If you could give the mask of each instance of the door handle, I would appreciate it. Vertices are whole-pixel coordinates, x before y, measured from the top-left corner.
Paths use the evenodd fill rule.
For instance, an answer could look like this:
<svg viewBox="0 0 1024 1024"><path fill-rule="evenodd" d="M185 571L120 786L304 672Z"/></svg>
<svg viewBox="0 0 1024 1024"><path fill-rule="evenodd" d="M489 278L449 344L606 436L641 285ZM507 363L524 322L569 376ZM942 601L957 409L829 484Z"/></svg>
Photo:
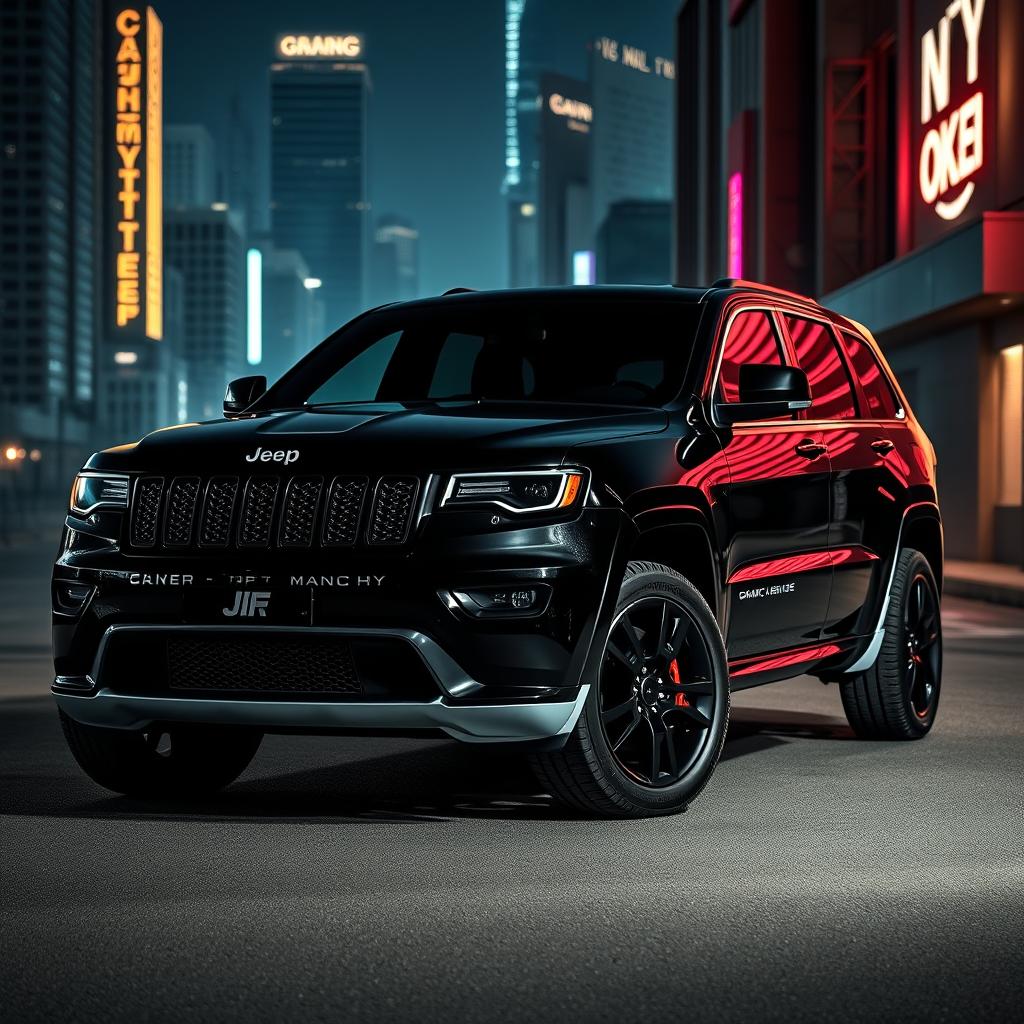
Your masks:
<svg viewBox="0 0 1024 1024"><path fill-rule="evenodd" d="M891 452L895 447L895 443L887 438L879 438L870 442L870 447L879 455L884 456Z"/></svg>
<svg viewBox="0 0 1024 1024"><path fill-rule="evenodd" d="M826 445L811 439L804 439L796 445L794 451L799 455L805 458L813 460L827 453L828 449Z"/></svg>

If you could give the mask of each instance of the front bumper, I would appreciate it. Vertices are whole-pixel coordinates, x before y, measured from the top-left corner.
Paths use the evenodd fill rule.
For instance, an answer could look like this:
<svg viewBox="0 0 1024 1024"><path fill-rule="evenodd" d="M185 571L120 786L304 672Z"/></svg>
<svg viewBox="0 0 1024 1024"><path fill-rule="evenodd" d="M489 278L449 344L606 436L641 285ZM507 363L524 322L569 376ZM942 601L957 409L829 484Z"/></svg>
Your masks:
<svg viewBox="0 0 1024 1024"><path fill-rule="evenodd" d="M170 721L252 726L268 730L438 731L466 742L513 742L558 738L573 729L593 675L594 640L609 619L621 577L620 551L624 550L621 512L589 509L578 521L467 537L437 537L394 552L291 553L145 557L122 554L115 545L98 548L67 532L54 573L55 698L64 712L85 724L129 729ZM316 687L287 687L311 692L252 692L238 683L240 692L182 690L168 669L175 637L218 641L228 637L249 652L277 634L289 641L325 636L349 640L362 684L361 692L340 694ZM539 586L550 598L536 616L475 619L450 596L466 588L508 586ZM266 617L250 617L246 626L227 615L239 592L256 588L270 601ZM61 608L57 593L69 583L89 587L90 597L75 614Z"/></svg>

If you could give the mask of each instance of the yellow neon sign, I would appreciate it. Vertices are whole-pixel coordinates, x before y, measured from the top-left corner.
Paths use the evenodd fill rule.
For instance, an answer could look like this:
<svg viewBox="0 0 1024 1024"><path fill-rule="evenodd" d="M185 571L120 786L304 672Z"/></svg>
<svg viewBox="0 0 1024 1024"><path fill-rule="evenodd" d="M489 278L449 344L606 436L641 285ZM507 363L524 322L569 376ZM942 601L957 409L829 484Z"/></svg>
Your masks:
<svg viewBox="0 0 1024 1024"><path fill-rule="evenodd" d="M151 7L146 12L145 61L139 45L143 24L140 12L133 8L122 9L115 17L117 51L115 57L115 120L117 244L114 261L115 281L115 325L120 328L131 326L143 313L142 302L145 297L145 334L152 339L162 338L162 25ZM142 255L146 256L144 280L142 272ZM145 184L145 203L141 189Z"/></svg>
<svg viewBox="0 0 1024 1024"><path fill-rule="evenodd" d="M151 6L147 11L147 84L146 157L147 177L146 200L146 334L151 339L160 340L163 335L162 286L163 241L162 234L163 219L162 202L163 193L162 170L162 23Z"/></svg>
<svg viewBox="0 0 1024 1024"><path fill-rule="evenodd" d="M324 57L353 58L360 56L362 49L362 40L358 35L351 34L347 35L283 35L278 42L278 51L281 56L289 58L304 57L326 58Z"/></svg>

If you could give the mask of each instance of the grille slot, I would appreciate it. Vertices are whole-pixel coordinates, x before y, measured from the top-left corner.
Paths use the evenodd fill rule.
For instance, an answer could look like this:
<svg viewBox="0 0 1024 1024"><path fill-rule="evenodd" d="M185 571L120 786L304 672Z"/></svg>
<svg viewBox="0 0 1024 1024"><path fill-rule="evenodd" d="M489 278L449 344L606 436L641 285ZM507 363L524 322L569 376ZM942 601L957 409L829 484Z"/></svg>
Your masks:
<svg viewBox="0 0 1024 1024"><path fill-rule="evenodd" d="M132 511L130 533L132 546L141 548L152 547L156 541L161 500L163 489L163 479L159 477L143 477L137 483Z"/></svg>
<svg viewBox="0 0 1024 1024"><path fill-rule="evenodd" d="M339 476L334 479L330 488L326 505L322 537L322 543L327 546L351 546L356 542L368 483L367 477Z"/></svg>
<svg viewBox="0 0 1024 1024"><path fill-rule="evenodd" d="M184 547L189 545L192 537L192 531L200 483L198 477L175 477L168 488L164 525L164 545L168 547Z"/></svg>
<svg viewBox="0 0 1024 1024"><path fill-rule="evenodd" d="M232 519L238 486L238 477L214 477L208 482L199 534L199 544L203 547L226 547L230 539Z"/></svg>
<svg viewBox="0 0 1024 1024"><path fill-rule="evenodd" d="M361 694L362 687L349 641L338 637L266 637L254 633L239 637L188 637L172 638L167 641L168 684L171 689L197 691L234 691L299 693Z"/></svg>
<svg viewBox="0 0 1024 1024"><path fill-rule="evenodd" d="M323 482L322 477L294 477L288 484L284 500L280 532L280 546L285 547L309 547L312 543Z"/></svg>
<svg viewBox="0 0 1024 1024"><path fill-rule="evenodd" d="M240 517L238 539L239 547L266 547L270 541L273 517L279 485L279 478L264 476L251 478L247 484Z"/></svg>
<svg viewBox="0 0 1024 1024"><path fill-rule="evenodd" d="M375 493L368 532L368 543L375 545L393 545L403 543L407 538L419 484L418 478L412 477L388 476L380 479Z"/></svg>

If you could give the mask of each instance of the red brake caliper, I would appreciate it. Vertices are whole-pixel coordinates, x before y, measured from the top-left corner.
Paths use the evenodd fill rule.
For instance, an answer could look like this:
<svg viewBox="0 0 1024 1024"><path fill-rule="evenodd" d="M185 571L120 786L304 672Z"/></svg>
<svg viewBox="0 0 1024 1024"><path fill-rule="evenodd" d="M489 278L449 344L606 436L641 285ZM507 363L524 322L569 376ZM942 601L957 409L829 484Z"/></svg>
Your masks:
<svg viewBox="0 0 1024 1024"><path fill-rule="evenodd" d="M673 659L669 666L669 676L673 683L680 685L681 681L677 658ZM685 693L680 692L675 695L675 706L680 707L686 707L690 706Z"/></svg>

